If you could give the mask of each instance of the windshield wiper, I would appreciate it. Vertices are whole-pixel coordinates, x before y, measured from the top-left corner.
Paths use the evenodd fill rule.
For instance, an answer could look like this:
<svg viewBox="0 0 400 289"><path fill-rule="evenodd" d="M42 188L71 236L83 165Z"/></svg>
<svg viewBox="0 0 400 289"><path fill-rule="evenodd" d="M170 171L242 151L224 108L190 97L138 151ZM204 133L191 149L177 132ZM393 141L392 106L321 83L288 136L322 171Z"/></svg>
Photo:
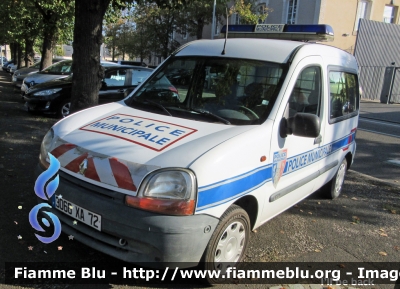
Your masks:
<svg viewBox="0 0 400 289"><path fill-rule="evenodd" d="M191 110L200 114L204 115L211 116L216 119L217 119L222 122L228 125L232 124L227 120L209 111L201 109L190 108L190 110Z"/></svg>
<svg viewBox="0 0 400 289"><path fill-rule="evenodd" d="M133 99L137 102L144 104L153 104L151 105L156 106L160 108L166 113L170 116L172 116L172 114L160 103L150 100L147 99L143 101L140 101L136 99Z"/></svg>

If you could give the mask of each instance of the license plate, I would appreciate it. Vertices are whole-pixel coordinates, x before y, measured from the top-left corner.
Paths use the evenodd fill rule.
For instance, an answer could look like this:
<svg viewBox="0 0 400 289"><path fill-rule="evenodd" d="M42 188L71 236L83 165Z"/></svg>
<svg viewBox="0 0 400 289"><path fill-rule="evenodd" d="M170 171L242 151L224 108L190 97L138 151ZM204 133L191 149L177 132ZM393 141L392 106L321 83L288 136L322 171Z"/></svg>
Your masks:
<svg viewBox="0 0 400 289"><path fill-rule="evenodd" d="M97 214L79 206L63 198L59 198L58 196L55 196L54 203L54 207L62 212L83 223L101 232L101 215Z"/></svg>

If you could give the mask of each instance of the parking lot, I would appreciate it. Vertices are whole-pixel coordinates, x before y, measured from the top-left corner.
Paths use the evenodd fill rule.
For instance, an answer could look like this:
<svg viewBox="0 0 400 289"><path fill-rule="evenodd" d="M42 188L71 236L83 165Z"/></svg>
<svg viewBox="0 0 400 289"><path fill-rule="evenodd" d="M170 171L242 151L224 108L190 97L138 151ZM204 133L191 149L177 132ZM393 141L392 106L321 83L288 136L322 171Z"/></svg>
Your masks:
<svg viewBox="0 0 400 289"><path fill-rule="evenodd" d="M398 262L400 258L400 187L395 184L384 183L353 171L349 171L342 196L334 201L324 199L316 193L296 205L286 212L274 218L252 233L248 252L245 262L311 262ZM55 123L58 119L28 113L24 109L24 104L18 91L11 86L10 75L0 71L0 164L2 195L0 237L1 248L0 255L2 262L119 262L119 261L85 246L63 234L52 244L44 244L37 240L28 219L29 210L37 203L33 189L35 181L33 170L37 163L41 140L49 128ZM122 288L122 285L95 285L93 288ZM9 285L0 284L0 288L16 288ZM393 288L393 284L373 287ZM89 288L86 284L72 288ZM33 286L26 286L26 288L40 288Z"/></svg>

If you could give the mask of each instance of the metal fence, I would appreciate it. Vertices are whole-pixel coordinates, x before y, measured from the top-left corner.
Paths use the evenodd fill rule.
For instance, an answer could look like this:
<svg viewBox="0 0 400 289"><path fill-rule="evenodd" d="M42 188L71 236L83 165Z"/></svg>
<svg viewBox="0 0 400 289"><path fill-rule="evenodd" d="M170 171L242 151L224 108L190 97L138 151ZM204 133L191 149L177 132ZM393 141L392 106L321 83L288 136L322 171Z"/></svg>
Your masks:
<svg viewBox="0 0 400 289"><path fill-rule="evenodd" d="M400 67L367 66L359 66L359 83L361 87L363 92L362 99L377 100L384 103L387 102L389 96L391 91L390 102L400 103ZM394 79L392 79L393 75L393 69L396 71Z"/></svg>

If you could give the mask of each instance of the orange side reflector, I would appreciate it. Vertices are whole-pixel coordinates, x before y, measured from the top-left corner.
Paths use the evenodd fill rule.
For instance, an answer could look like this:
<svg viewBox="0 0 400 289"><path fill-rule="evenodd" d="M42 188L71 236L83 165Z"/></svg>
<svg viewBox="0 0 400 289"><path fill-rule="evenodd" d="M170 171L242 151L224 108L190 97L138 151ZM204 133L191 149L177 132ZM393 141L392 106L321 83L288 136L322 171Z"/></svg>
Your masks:
<svg viewBox="0 0 400 289"><path fill-rule="evenodd" d="M262 156L260 159L261 162L263 162L267 160L266 156Z"/></svg>

